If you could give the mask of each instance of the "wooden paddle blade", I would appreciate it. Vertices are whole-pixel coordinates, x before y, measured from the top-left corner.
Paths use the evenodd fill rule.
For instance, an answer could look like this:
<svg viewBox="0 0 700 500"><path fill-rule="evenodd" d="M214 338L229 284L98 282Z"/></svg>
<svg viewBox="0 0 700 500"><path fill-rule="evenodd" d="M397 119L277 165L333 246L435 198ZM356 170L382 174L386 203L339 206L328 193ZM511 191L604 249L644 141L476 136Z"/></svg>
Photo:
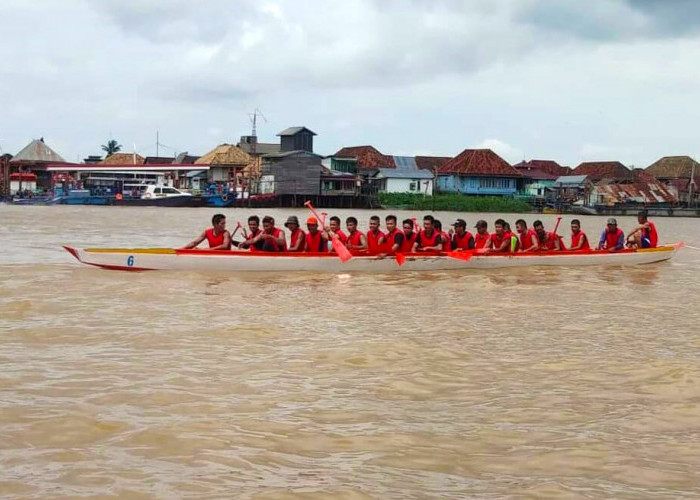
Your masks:
<svg viewBox="0 0 700 500"><path fill-rule="evenodd" d="M466 261L468 261L472 258L473 254L472 252L460 251L451 251L446 253L448 257L455 259Z"/></svg>
<svg viewBox="0 0 700 500"><path fill-rule="evenodd" d="M352 257L352 255L345 245L337 238L332 238L331 240L332 246L335 252L338 256L342 262L348 262Z"/></svg>
<svg viewBox="0 0 700 500"><path fill-rule="evenodd" d="M395 258L396 261L399 266L402 266L404 263L406 258L404 254L400 253L396 253Z"/></svg>

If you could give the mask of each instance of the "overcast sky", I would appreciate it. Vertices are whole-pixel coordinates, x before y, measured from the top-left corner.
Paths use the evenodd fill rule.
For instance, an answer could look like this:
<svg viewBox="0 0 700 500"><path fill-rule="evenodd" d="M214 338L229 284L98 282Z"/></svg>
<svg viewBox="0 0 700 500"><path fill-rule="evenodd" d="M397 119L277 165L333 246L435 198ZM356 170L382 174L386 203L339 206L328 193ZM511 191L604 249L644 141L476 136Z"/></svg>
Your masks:
<svg viewBox="0 0 700 500"><path fill-rule="evenodd" d="M512 163L531 158L552 159L571 166L587 160L619 160L628 165L645 166L664 155L700 155L700 0L325 0L321 1L211 0L0 0L0 149L14 154L33 138L41 137L69 162L97 153L110 137L144 155L154 155L157 129L162 143L181 153L202 154L223 142L233 142L250 133L249 113L258 107L268 119L258 124L260 141L276 142L275 134L288 126L304 125L317 132L315 151L327 155L344 146L371 144L387 155L428 154L454 156L467 147L491 147ZM162 147L161 155L174 152Z"/></svg>

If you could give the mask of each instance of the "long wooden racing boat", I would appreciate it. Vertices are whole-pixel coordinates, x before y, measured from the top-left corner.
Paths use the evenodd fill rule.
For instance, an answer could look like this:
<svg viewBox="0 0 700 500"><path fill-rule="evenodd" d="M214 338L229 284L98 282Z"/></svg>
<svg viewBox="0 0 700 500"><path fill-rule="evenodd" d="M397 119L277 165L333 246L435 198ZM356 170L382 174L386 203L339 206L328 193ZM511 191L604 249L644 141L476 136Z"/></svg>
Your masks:
<svg viewBox="0 0 700 500"><path fill-rule="evenodd" d="M216 251L201 249L142 248L96 248L80 249L69 247L63 247L82 263L108 269L129 271L168 270L279 272L301 271L322 272L375 272L483 269L536 266L641 265L669 260L683 244L677 244L648 249L626 249L612 253L598 250L502 254L481 254L466 252L402 254L398 256L381 257L364 253L355 254L351 260L343 263L335 254L321 253L279 253L232 251Z"/></svg>

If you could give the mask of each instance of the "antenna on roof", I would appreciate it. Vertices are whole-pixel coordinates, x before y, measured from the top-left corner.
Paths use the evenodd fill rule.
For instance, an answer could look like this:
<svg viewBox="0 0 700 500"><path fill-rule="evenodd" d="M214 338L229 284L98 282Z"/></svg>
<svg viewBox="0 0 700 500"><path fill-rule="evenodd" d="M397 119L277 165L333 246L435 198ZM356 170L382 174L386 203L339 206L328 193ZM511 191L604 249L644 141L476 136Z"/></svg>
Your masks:
<svg viewBox="0 0 700 500"><path fill-rule="evenodd" d="M259 109L255 108L254 112L252 114L248 113L252 124L252 132L251 136L254 138L251 145L251 153L255 154L257 151L257 117L260 116L267 124L267 119Z"/></svg>

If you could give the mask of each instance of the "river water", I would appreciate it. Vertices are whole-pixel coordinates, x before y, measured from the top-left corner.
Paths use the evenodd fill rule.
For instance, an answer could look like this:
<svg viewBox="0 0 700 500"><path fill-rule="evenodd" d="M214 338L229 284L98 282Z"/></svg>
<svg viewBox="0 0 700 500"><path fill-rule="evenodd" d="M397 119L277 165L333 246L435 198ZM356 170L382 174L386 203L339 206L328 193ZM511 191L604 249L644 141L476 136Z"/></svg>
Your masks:
<svg viewBox="0 0 700 500"><path fill-rule="evenodd" d="M700 498L700 251L685 248L670 262L639 267L561 268L381 275L144 273L106 271L80 265L59 246L174 246L184 244L205 229L216 210L113 207L0 207L0 498L331 498L335 499L510 498ZM700 219L657 219L663 242L680 241L700 248ZM606 223L602 217L585 217L582 224L593 240ZM269 210L280 221L290 214L306 217L302 210ZM492 223L498 214L465 214L470 226L480 217ZM250 212L228 209L229 227ZM619 217L624 230L635 224L632 218ZM370 211L355 211L365 227ZM461 214L437 213L445 223ZM550 229L555 216L542 216Z"/></svg>

